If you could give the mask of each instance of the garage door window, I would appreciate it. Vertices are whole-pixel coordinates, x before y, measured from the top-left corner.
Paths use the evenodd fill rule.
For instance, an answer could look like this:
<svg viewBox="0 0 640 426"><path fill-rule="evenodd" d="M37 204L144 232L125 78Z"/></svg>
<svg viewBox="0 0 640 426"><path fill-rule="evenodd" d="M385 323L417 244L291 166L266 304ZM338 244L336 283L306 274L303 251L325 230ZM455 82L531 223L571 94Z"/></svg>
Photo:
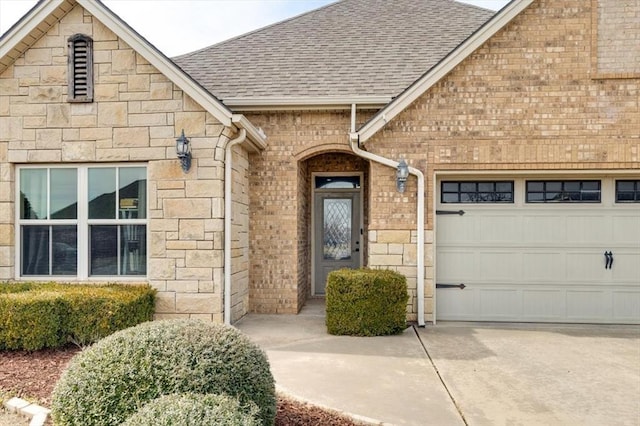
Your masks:
<svg viewBox="0 0 640 426"><path fill-rule="evenodd" d="M598 180L593 180L573 181L526 181L526 201L529 203L599 203L601 199L601 182Z"/></svg>
<svg viewBox="0 0 640 426"><path fill-rule="evenodd" d="M441 183L441 203L513 203L514 197L514 185L513 181L445 181Z"/></svg>
<svg viewBox="0 0 640 426"><path fill-rule="evenodd" d="M616 202L621 203L640 203L640 180L617 180L616 183Z"/></svg>

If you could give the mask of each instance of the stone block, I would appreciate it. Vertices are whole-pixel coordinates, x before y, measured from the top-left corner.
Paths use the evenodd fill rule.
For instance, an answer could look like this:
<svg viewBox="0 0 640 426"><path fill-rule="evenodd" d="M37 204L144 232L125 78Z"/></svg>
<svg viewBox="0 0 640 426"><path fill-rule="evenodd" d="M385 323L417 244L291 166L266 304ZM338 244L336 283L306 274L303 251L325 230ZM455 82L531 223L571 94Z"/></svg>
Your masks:
<svg viewBox="0 0 640 426"><path fill-rule="evenodd" d="M61 162L61 150L33 150L28 152L27 159L28 162Z"/></svg>
<svg viewBox="0 0 640 426"><path fill-rule="evenodd" d="M165 100L172 99L173 88L173 84L170 82L151 82L150 85L150 99L155 100Z"/></svg>
<svg viewBox="0 0 640 426"><path fill-rule="evenodd" d="M36 132L36 149L60 149L62 145L62 129L37 129Z"/></svg>
<svg viewBox="0 0 640 426"><path fill-rule="evenodd" d="M176 278L182 280L212 280L212 268L202 267L198 268L194 267L184 267L182 268L178 268L176 272Z"/></svg>
<svg viewBox="0 0 640 426"><path fill-rule="evenodd" d="M67 84L67 66L44 66L40 68L40 83L44 85L52 85Z"/></svg>
<svg viewBox="0 0 640 426"><path fill-rule="evenodd" d="M377 230L377 243L410 243L411 239L411 235L409 230Z"/></svg>
<svg viewBox="0 0 640 426"><path fill-rule="evenodd" d="M223 267L223 254L221 250L191 250L186 252L185 258L186 266L189 268L202 268Z"/></svg>
<svg viewBox="0 0 640 426"><path fill-rule="evenodd" d="M402 255L370 255L369 260L369 264L372 266L399 266L403 265L403 259Z"/></svg>
<svg viewBox="0 0 640 426"><path fill-rule="evenodd" d="M197 280L172 280L167 282L167 291L174 291L180 293L199 293L199 284Z"/></svg>
<svg viewBox="0 0 640 426"><path fill-rule="evenodd" d="M103 102L98 105L98 126L105 127L111 126L116 127L128 127L127 116L127 102Z"/></svg>
<svg viewBox="0 0 640 426"><path fill-rule="evenodd" d="M52 65L52 52L50 48L36 48L32 47L26 51L24 55L25 65Z"/></svg>
<svg viewBox="0 0 640 426"><path fill-rule="evenodd" d="M160 280L165 279L169 280L171 279L175 279L175 261L171 259L163 258L149 258L148 275L150 279Z"/></svg>
<svg viewBox="0 0 640 426"><path fill-rule="evenodd" d="M128 78L127 90L130 91L138 92L142 91L146 92L150 90L150 80L149 75L142 74L144 75L129 75Z"/></svg>
<svg viewBox="0 0 640 426"><path fill-rule="evenodd" d="M47 127L69 127L70 123L70 108L68 104L48 104L47 107Z"/></svg>
<svg viewBox="0 0 640 426"><path fill-rule="evenodd" d="M180 220L179 227L179 236L180 240L204 240L205 225L205 221L201 220L194 220L184 219Z"/></svg>
<svg viewBox="0 0 640 426"><path fill-rule="evenodd" d="M119 84L96 84L94 90L94 95L96 102L113 101L119 101Z"/></svg>
<svg viewBox="0 0 640 426"><path fill-rule="evenodd" d="M29 98L30 102L62 102L62 86L30 86L29 89Z"/></svg>
<svg viewBox="0 0 640 426"><path fill-rule="evenodd" d="M96 143L92 141L87 142L63 142L61 154L62 161L78 162L79 161L96 161Z"/></svg>
<svg viewBox="0 0 640 426"><path fill-rule="evenodd" d="M176 308L176 296L175 292L158 292L156 295L156 302L155 309L157 313L168 313L175 312Z"/></svg>
<svg viewBox="0 0 640 426"><path fill-rule="evenodd" d="M220 180L192 180L186 182L186 196L195 198L202 197L221 197L224 195L224 191L223 182Z"/></svg>
<svg viewBox="0 0 640 426"><path fill-rule="evenodd" d="M96 161L125 161L129 160L129 150L125 148L117 149L102 149L96 148Z"/></svg>
<svg viewBox="0 0 640 426"><path fill-rule="evenodd" d="M220 312L222 308L221 298L218 294L202 293L193 294L191 293L183 293L185 294L178 293L176 296L176 312L181 313L199 314L203 313L207 313L211 314Z"/></svg>
<svg viewBox="0 0 640 426"><path fill-rule="evenodd" d="M175 125L176 133L178 136L183 128L187 137L201 136L205 136L205 112L175 112Z"/></svg>
<svg viewBox="0 0 640 426"><path fill-rule="evenodd" d="M126 128L115 128L113 131L113 143L114 147L145 147L149 146L149 132L148 127L128 127Z"/></svg>
<svg viewBox="0 0 640 426"><path fill-rule="evenodd" d="M43 116L47 114L46 105L34 104L12 104L10 110L11 115L16 116Z"/></svg>
<svg viewBox="0 0 640 426"><path fill-rule="evenodd" d="M163 209L165 214L165 218L179 218L183 219L198 218L211 218L211 199L184 199L167 199L163 200Z"/></svg>
<svg viewBox="0 0 640 426"><path fill-rule="evenodd" d="M118 74L135 74L136 67L135 56L135 52L131 49L121 50L116 50L112 52L112 73L117 75Z"/></svg>

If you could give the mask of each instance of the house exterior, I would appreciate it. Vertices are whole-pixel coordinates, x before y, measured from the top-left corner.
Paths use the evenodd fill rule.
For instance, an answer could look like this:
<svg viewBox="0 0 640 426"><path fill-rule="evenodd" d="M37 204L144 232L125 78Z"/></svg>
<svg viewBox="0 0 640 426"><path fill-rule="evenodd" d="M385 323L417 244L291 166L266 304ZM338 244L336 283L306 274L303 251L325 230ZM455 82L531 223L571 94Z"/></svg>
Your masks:
<svg viewBox="0 0 640 426"><path fill-rule="evenodd" d="M0 39L0 280L44 279L147 282L158 289L157 317L192 317L232 323L249 312L297 313L309 297L323 296L326 273L340 267L392 268L407 276L410 295L406 317L421 324L438 320L640 323L640 6L635 0L514 0L496 14L450 0L398 1L346 0L170 61L98 1L58 0L40 3ZM175 149L183 130L191 145L192 168L183 171ZM404 191L399 184L405 162L409 166ZM92 50L92 63L85 63L85 49Z"/></svg>

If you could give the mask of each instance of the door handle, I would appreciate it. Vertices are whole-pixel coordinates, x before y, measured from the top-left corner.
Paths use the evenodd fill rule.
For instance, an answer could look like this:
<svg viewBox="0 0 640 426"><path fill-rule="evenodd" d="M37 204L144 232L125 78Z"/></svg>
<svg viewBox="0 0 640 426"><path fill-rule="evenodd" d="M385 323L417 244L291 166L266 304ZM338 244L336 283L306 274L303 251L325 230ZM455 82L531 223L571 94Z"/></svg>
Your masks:
<svg viewBox="0 0 640 426"><path fill-rule="evenodd" d="M606 251L604 252L605 260L605 269L612 269L612 267L614 260L612 251Z"/></svg>

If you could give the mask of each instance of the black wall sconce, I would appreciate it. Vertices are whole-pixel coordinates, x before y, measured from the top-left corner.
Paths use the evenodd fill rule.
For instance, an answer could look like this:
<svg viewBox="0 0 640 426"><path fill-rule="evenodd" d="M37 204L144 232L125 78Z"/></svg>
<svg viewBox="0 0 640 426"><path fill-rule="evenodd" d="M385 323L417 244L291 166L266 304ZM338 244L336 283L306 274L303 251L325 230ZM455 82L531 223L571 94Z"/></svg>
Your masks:
<svg viewBox="0 0 640 426"><path fill-rule="evenodd" d="M176 141L176 152L177 156L180 160L183 171L186 172L190 169L191 165L191 150L190 143L189 139L185 137L184 130L183 128L181 135Z"/></svg>
<svg viewBox="0 0 640 426"><path fill-rule="evenodd" d="M396 179L397 189L399 193L404 193L406 186L406 182L409 175L409 169L408 165L404 159L401 159L397 167L396 175Z"/></svg>

